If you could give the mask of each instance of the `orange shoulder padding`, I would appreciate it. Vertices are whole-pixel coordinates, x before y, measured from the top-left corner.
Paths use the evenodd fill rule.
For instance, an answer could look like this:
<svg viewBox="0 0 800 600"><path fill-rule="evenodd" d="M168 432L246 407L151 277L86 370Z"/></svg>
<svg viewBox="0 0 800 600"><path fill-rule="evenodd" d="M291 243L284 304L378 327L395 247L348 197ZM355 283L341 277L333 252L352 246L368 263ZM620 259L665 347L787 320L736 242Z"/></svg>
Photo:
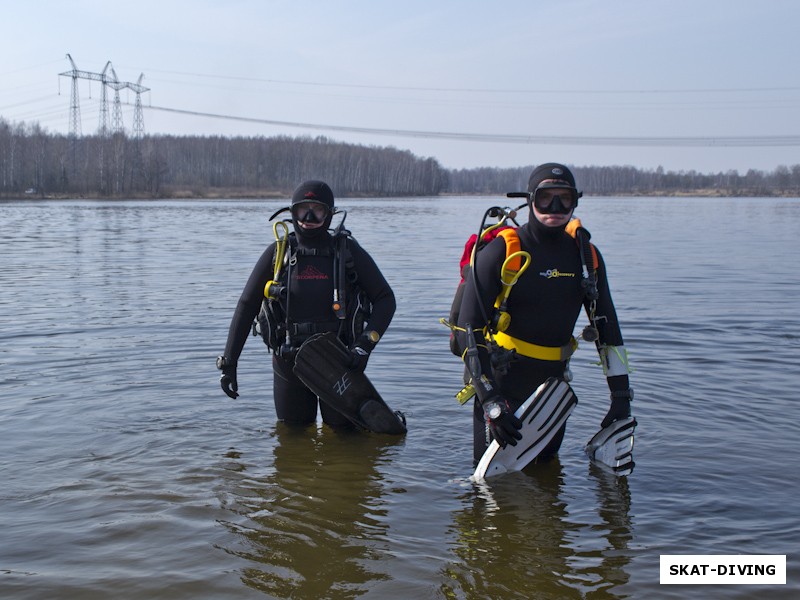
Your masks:
<svg viewBox="0 0 800 600"><path fill-rule="evenodd" d="M582 228L588 235L588 230L584 229L579 218L574 218L566 225L565 231L577 241L577 231ZM592 261L595 270L599 267L599 260L595 246L589 242L592 254Z"/></svg>
<svg viewBox="0 0 800 600"><path fill-rule="evenodd" d="M573 218L567 223L565 230L568 234L574 238L576 238L577 234L577 230L583 226L579 218Z"/></svg>
<svg viewBox="0 0 800 600"><path fill-rule="evenodd" d="M504 238L506 245L506 258L517 252L520 252L521 248L519 237L516 230L512 228L501 230L498 235ZM522 256L516 255L507 265L508 269L514 272L518 272L520 270L522 262Z"/></svg>

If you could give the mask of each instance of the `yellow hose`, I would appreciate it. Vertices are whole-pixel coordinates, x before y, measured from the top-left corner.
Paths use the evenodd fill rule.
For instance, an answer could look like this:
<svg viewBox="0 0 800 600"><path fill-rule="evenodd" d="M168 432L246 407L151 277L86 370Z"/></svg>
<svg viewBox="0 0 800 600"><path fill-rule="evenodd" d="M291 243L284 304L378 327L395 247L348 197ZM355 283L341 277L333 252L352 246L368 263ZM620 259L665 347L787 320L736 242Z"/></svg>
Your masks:
<svg viewBox="0 0 800 600"><path fill-rule="evenodd" d="M278 221L273 224L273 231L276 242L276 252L275 256L273 280L277 281L283 264L289 233L287 224L283 221ZM280 226L283 230L283 235L279 234L278 229Z"/></svg>
<svg viewBox="0 0 800 600"><path fill-rule="evenodd" d="M531 257L529 253L525 251L517 251L506 257L501 268L501 282L503 286L503 294L507 299L511 287L516 283L519 278L526 270L530 264L531 260ZM515 271L508 269L508 264L513 260L518 257L522 259L522 263L518 271ZM506 279L510 273L510 279Z"/></svg>

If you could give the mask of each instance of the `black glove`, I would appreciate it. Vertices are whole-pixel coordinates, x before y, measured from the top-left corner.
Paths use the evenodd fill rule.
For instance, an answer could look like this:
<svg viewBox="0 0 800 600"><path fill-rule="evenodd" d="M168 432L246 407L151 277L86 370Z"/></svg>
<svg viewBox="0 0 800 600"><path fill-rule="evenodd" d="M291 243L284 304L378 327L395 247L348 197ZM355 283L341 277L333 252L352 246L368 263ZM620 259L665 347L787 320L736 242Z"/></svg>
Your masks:
<svg viewBox="0 0 800 600"><path fill-rule="evenodd" d="M226 395L233 399L238 397L237 367L236 363L223 356L217 357L217 367L222 373L220 377L220 384L222 389Z"/></svg>
<svg viewBox="0 0 800 600"><path fill-rule="evenodd" d="M362 372L366 369L370 354L379 340L379 335L375 331L370 331L360 336L350 348L350 360L349 367L354 370Z"/></svg>
<svg viewBox="0 0 800 600"><path fill-rule="evenodd" d="M508 444L513 446L517 446L517 441L523 437L520 431L522 424L520 420L516 417L510 409L508 402L504 398L496 397L483 404L484 414L490 429L492 436L503 449Z"/></svg>
<svg viewBox="0 0 800 600"><path fill-rule="evenodd" d="M366 369L369 357L369 351L359 345L355 345L350 350L350 358L349 367L355 371L362 372Z"/></svg>
<svg viewBox="0 0 800 600"><path fill-rule="evenodd" d="M615 421L627 418L631 416L631 402L633 398L633 389L611 392L611 404L609 409L601 424L601 428L605 428Z"/></svg>

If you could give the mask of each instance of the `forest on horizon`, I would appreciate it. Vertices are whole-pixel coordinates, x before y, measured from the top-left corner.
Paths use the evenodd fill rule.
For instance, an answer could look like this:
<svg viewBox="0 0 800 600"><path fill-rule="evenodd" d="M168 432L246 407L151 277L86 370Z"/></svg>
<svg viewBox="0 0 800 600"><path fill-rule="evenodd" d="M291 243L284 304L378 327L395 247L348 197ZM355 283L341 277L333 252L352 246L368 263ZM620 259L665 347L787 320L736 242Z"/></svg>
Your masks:
<svg viewBox="0 0 800 600"><path fill-rule="evenodd" d="M286 197L304 179L322 179L330 184L337 196L387 197L484 194L491 195L524 190L533 165L509 168L444 169L435 158L420 157L398 148L349 144L322 137L242 137L153 135L137 139L123 135L71 137L47 132L37 124L11 124L0 117L0 198L231 198ZM800 196L800 164L778 166L770 172L751 169L742 175L736 170L714 173L638 169L632 166L571 166L585 195L649 195Z"/></svg>

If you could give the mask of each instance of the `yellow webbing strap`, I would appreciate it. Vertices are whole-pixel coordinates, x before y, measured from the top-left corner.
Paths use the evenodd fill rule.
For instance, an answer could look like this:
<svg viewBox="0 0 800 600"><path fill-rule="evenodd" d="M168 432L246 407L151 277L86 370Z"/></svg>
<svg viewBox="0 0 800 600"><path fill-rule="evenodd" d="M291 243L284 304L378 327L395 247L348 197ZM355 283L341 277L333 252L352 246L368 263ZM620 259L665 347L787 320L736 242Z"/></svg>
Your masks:
<svg viewBox="0 0 800 600"><path fill-rule="evenodd" d="M570 338L570 342L566 345L561 347L553 347L543 346L527 342L510 336L502 332L498 332L494 334L494 341L500 346L507 349L513 349L520 355L540 360L552 361L556 361L560 362L565 361L574 353L578 346L577 340L573 337Z"/></svg>

